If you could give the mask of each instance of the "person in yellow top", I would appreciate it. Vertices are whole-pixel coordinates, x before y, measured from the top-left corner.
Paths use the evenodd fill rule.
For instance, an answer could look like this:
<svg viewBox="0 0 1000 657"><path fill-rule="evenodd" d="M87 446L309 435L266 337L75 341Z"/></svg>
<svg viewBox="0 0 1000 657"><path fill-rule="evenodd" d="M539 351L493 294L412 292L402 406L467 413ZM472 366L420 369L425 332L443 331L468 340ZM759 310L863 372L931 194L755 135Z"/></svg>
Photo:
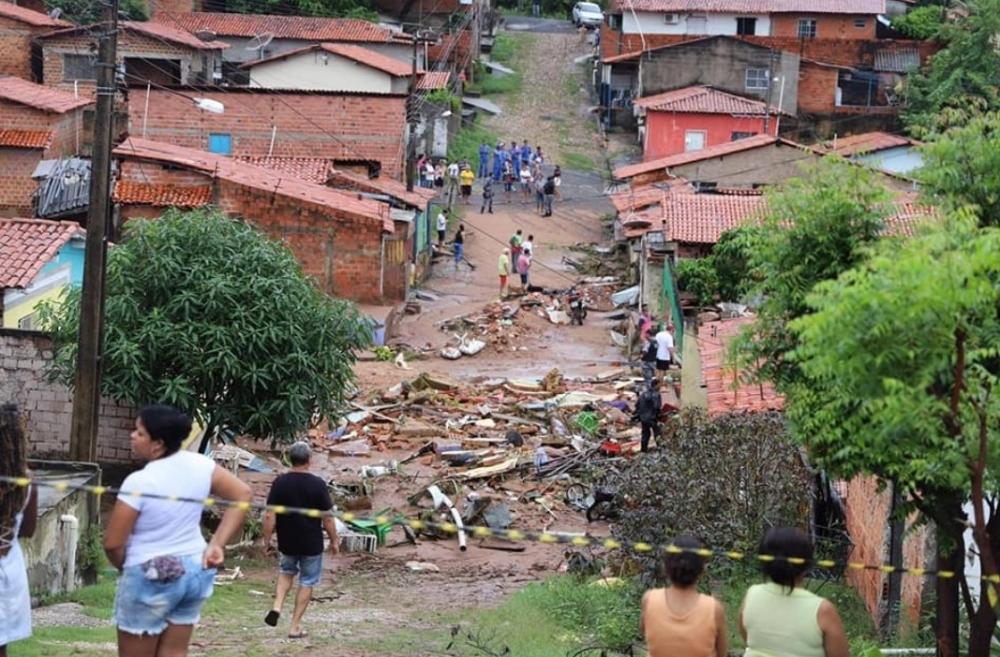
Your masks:
<svg viewBox="0 0 1000 657"><path fill-rule="evenodd" d="M761 542L759 554L772 555L777 559L760 563L770 582L750 586L742 604L739 615L739 628L747 647L744 657L849 657L849 643L836 607L830 602L800 587L813 564L813 545L806 533L796 528L778 527L769 530ZM795 564L788 559L797 559Z"/></svg>
<svg viewBox="0 0 1000 657"><path fill-rule="evenodd" d="M673 539L672 544L685 551L678 553L667 553L664 563L670 587L651 589L644 594L641 602L640 631L644 636L649 657L726 657L728 648L725 612L722 604L713 597L698 592L697 583L704 571L705 559L695 552L704 546L694 537L686 534Z"/></svg>
<svg viewBox="0 0 1000 657"><path fill-rule="evenodd" d="M462 169L459 175L462 201L464 205L468 205L472 192L472 186L476 176L467 163L465 164Z"/></svg>
<svg viewBox="0 0 1000 657"><path fill-rule="evenodd" d="M498 268L500 291L501 300L507 296L508 288L508 280L511 270L510 248L505 248L501 254L498 261Z"/></svg>

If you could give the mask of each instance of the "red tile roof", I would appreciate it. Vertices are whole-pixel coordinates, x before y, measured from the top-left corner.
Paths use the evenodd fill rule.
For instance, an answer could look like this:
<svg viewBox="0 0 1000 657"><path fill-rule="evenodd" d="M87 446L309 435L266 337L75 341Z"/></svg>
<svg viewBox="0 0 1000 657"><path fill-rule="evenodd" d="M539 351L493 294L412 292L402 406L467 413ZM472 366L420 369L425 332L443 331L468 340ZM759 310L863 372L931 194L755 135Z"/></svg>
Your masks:
<svg viewBox="0 0 1000 657"><path fill-rule="evenodd" d="M421 74L417 86L417 90L434 90L447 88L451 75L450 71L426 71Z"/></svg>
<svg viewBox="0 0 1000 657"><path fill-rule="evenodd" d="M68 27L73 24L63 20L51 18L46 14L16 5L10 2L0 2L0 16L30 25L42 27Z"/></svg>
<svg viewBox="0 0 1000 657"><path fill-rule="evenodd" d="M359 45L340 43L323 43L308 46L274 55L265 59L250 61L242 65L243 68L251 68L278 60L296 56L310 51L321 50L343 57L396 77L404 77L412 74L412 63L408 63Z"/></svg>
<svg viewBox="0 0 1000 657"><path fill-rule="evenodd" d="M886 10L886 0L615 0L612 11L619 12L626 10L664 13L669 12L722 13L753 14L794 13L829 14L862 14L867 15L884 14Z"/></svg>
<svg viewBox="0 0 1000 657"><path fill-rule="evenodd" d="M170 164L198 171L240 185L269 192L281 196L321 206L367 219L375 220L391 227L387 205L370 200L360 199L353 195L301 180L293 176L283 177L270 170L246 164L225 156L155 141L130 137L113 151L117 157L128 160L132 159L147 160Z"/></svg>
<svg viewBox="0 0 1000 657"><path fill-rule="evenodd" d="M0 288L24 288L30 285L39 272L72 237L83 234L83 229L76 222L42 220L37 219L5 218L0 220Z"/></svg>
<svg viewBox="0 0 1000 657"><path fill-rule="evenodd" d="M325 185L328 179L333 162L330 158L309 158L254 156L236 156L236 160L255 166L278 171L316 184Z"/></svg>
<svg viewBox="0 0 1000 657"><path fill-rule="evenodd" d="M662 219L666 230L665 239L673 242L710 245L717 243L722 233L760 217L766 208L765 199L759 196L742 196L703 194L676 194L670 196L662 206Z"/></svg>
<svg viewBox="0 0 1000 657"><path fill-rule="evenodd" d="M17 130L0 130L0 146L4 147L34 149L46 149L51 143L53 135L51 131L39 131Z"/></svg>
<svg viewBox="0 0 1000 657"><path fill-rule="evenodd" d="M170 19L190 33L212 32L219 36L250 38L262 34L272 34L275 38L317 41L386 43L397 41L413 41L411 37L360 19L308 17L276 15L222 13L212 12L193 12L172 14Z"/></svg>
<svg viewBox="0 0 1000 657"><path fill-rule="evenodd" d="M91 104L92 100L77 97L71 93L54 88L33 83L18 77L8 76L0 76L0 99L11 101L37 109L61 114Z"/></svg>
<svg viewBox="0 0 1000 657"><path fill-rule="evenodd" d="M341 170L335 169L330 172L329 186L349 189L390 196L414 207L423 209L429 201L437 196L437 192L430 189L414 187L413 191L407 191L405 184L389 178L369 178L365 176Z"/></svg>
<svg viewBox="0 0 1000 657"><path fill-rule="evenodd" d="M187 31L172 25L151 21L124 21L119 24L121 29L138 33L155 39L169 42L198 50L220 50L230 47L226 43L219 41L203 41ZM48 33L37 37L41 39L55 38L82 33L90 33L96 25L89 25L69 28Z"/></svg>
<svg viewBox="0 0 1000 657"><path fill-rule="evenodd" d="M609 199L618 213L634 212L650 206L659 204L666 199L665 195L671 193L695 193L688 181L682 178L677 178L667 182L663 182L652 185L646 185L609 195Z"/></svg>
<svg viewBox="0 0 1000 657"><path fill-rule="evenodd" d="M904 136L891 134L885 132L875 131L836 139L829 144L833 152L846 157L865 154L887 149L912 145L917 143Z"/></svg>
<svg viewBox="0 0 1000 657"><path fill-rule="evenodd" d="M189 187L165 184L142 183L128 180L120 180L115 184L113 199L116 203L124 203L148 205L158 207L198 207L209 205L212 199L212 186L208 185Z"/></svg>
<svg viewBox="0 0 1000 657"><path fill-rule="evenodd" d="M726 355L728 344L744 327L754 320L750 317L737 318L705 323L699 327L697 338L701 368L702 384L706 387L707 399L707 410L710 415L743 411L782 410L783 406L783 399L770 384L747 383L744 376L727 366Z"/></svg>
<svg viewBox="0 0 1000 657"><path fill-rule="evenodd" d="M767 105L761 101L742 97L703 85L696 85L636 99L633 106L643 108L649 111L663 111L683 113L696 113L764 116ZM777 108L771 108L771 113L777 113Z"/></svg>
<svg viewBox="0 0 1000 657"><path fill-rule="evenodd" d="M762 134L705 148L700 150L681 153L650 161L621 167L614 171L614 178L620 180L661 169L677 166L771 145L781 140L770 135Z"/></svg>

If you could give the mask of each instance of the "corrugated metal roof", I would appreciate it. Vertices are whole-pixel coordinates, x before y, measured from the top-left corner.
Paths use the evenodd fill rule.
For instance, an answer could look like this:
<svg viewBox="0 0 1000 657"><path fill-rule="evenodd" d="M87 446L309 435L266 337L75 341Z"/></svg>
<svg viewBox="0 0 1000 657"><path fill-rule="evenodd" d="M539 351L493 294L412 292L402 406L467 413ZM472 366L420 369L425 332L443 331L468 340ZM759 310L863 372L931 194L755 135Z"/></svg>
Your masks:
<svg viewBox="0 0 1000 657"><path fill-rule="evenodd" d="M920 52L916 49L896 49L888 50L884 49L875 52L873 70L884 72L908 73L919 69L921 64Z"/></svg>
<svg viewBox="0 0 1000 657"><path fill-rule="evenodd" d="M89 160L77 158L69 158L54 161L40 184L36 194L36 213L41 217L52 218L85 212L89 205L89 193L91 164ZM36 170L36 178L42 167L41 163Z"/></svg>

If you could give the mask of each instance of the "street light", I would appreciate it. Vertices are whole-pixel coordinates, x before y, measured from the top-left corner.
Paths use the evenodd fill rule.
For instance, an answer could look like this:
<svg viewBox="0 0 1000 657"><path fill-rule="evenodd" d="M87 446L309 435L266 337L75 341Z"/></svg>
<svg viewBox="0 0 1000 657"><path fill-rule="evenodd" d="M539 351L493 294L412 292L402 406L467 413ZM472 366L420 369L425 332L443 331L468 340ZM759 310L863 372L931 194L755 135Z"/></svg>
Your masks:
<svg viewBox="0 0 1000 657"><path fill-rule="evenodd" d="M204 111L215 114L223 114L225 110L223 103L213 99L192 97L191 99L196 107Z"/></svg>

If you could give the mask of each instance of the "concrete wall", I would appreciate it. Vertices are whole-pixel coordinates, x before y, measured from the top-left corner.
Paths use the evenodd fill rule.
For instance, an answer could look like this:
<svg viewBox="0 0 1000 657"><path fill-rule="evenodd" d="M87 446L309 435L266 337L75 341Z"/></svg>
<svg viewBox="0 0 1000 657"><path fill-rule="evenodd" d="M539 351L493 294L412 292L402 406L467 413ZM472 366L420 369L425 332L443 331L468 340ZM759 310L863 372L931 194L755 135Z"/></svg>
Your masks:
<svg viewBox="0 0 1000 657"><path fill-rule="evenodd" d="M233 36L220 35L214 39L231 45L222 51L223 60L227 62L242 63L274 56L313 45L318 42L299 39L285 39L275 38L266 46L262 57L260 51L246 49L253 39ZM411 64L413 56L413 47L404 43L358 43L354 44ZM423 68L423 49L418 47L418 67Z"/></svg>
<svg viewBox="0 0 1000 657"><path fill-rule="evenodd" d="M0 399L17 403L25 420L29 441L30 455L35 458L65 458L68 454L73 395L65 385L49 381L46 370L53 357L51 337L41 332L0 329ZM97 460L102 463L132 463L129 435L134 427L136 410L129 405L103 399L100 408Z"/></svg>
<svg viewBox="0 0 1000 657"><path fill-rule="evenodd" d="M721 187L752 187L756 185L769 185L779 183L787 179L801 175L800 165L805 162L814 161L817 156L809 152L787 145L775 145L732 154L720 157L671 168L671 173L693 181L717 183Z"/></svg>
<svg viewBox="0 0 1000 657"><path fill-rule="evenodd" d="M644 96L699 84L709 85L731 93L760 99L774 106L781 104L781 109L788 114L795 114L799 95L799 56L793 52L774 51L732 39L712 39L655 51L642 59L639 68L639 93ZM748 68L763 68L772 70L771 78L778 77L782 80L774 83L772 89L746 89L746 72Z"/></svg>
<svg viewBox="0 0 1000 657"><path fill-rule="evenodd" d="M676 23L666 23L666 13L642 12L634 12L627 11L622 13L622 28L625 33L696 35L735 35L737 31L737 17L751 17L757 19L755 35L769 35L771 31L771 18L765 14L731 14L711 13L694 15L690 14L678 14Z"/></svg>
<svg viewBox="0 0 1000 657"><path fill-rule="evenodd" d="M380 94L393 93L407 93L409 79L396 77L347 58L321 50L315 50L282 59L274 60L255 66L250 70L250 86L260 88L316 90Z"/></svg>
<svg viewBox="0 0 1000 657"><path fill-rule="evenodd" d="M764 134L765 121L763 117L737 117L719 114L703 114L648 111L646 115L645 137L643 152L644 162L687 151L686 132L693 131L706 133L703 148L733 141L733 133L738 132L754 134ZM774 134L775 122L773 116L768 131Z"/></svg>

